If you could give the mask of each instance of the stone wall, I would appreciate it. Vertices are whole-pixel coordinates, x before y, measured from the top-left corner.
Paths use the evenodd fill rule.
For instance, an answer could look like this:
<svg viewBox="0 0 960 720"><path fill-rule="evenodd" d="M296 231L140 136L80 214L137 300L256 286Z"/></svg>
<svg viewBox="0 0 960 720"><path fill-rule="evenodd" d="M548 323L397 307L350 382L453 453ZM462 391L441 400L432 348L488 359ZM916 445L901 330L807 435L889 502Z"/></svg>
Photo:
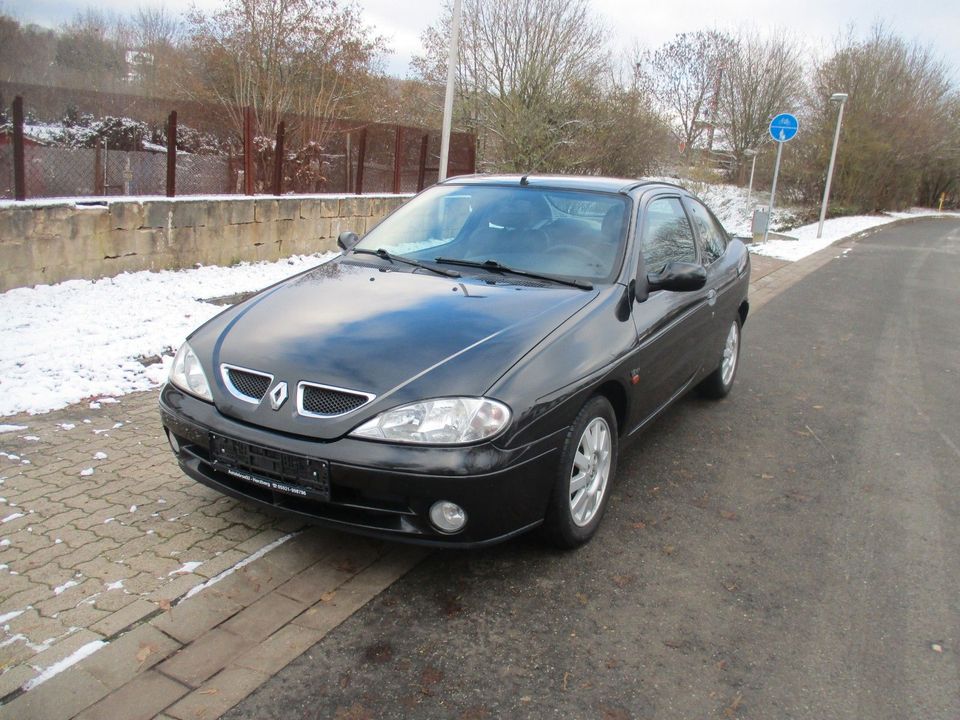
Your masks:
<svg viewBox="0 0 960 720"><path fill-rule="evenodd" d="M31 201L26 203L0 202L0 290L79 278L94 279L131 271L186 268L198 265L230 265L243 261L273 260L290 255L336 250L336 238L344 229L363 234L410 197L397 195L319 196L177 198L106 199L90 203L71 201Z"/></svg>

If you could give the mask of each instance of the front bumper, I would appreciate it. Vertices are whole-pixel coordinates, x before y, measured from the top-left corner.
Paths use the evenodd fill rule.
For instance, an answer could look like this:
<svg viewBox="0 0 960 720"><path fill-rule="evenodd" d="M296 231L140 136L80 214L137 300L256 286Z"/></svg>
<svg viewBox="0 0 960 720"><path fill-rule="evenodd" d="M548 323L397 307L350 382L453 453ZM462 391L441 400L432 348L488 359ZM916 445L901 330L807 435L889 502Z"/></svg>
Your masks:
<svg viewBox="0 0 960 720"><path fill-rule="evenodd" d="M541 524L556 476L562 431L519 448L502 449L489 442L477 446L444 448L405 446L346 438L325 442L253 427L220 414L213 405L184 394L168 384L160 394L161 419L167 432L176 438L178 463L187 475L218 491L308 519L316 523L353 532L416 543L464 547L496 543ZM322 483L308 485L248 468L232 468L217 459L223 442L248 444L271 454L281 454L322 473ZM431 525L428 515L431 505L440 499L454 502L467 512L467 525L454 535L440 532Z"/></svg>

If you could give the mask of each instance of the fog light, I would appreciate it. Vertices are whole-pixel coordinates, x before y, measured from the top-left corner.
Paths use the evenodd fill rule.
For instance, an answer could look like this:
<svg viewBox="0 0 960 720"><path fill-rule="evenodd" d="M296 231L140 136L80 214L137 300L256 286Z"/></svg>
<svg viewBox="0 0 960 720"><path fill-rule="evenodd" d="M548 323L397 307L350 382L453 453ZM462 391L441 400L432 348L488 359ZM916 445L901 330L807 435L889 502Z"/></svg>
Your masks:
<svg viewBox="0 0 960 720"><path fill-rule="evenodd" d="M172 449L175 454L179 454L180 450L180 446L178 441L175 435L167 429L167 435L169 443Z"/></svg>
<svg viewBox="0 0 960 720"><path fill-rule="evenodd" d="M440 532L451 533L457 532L465 526L467 518L465 511L460 507L454 503L447 501L437 501L430 509L429 513L431 522Z"/></svg>

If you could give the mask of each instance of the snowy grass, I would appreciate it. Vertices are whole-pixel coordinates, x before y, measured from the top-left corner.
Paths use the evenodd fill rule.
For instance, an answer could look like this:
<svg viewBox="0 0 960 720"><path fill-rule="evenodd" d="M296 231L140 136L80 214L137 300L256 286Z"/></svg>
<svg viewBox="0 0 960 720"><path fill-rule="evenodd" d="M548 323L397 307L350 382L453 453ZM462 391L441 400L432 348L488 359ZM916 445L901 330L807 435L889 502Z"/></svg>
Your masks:
<svg viewBox="0 0 960 720"><path fill-rule="evenodd" d="M0 295L0 416L51 411L85 399L116 396L135 391L153 388L164 380L173 353L189 332L224 309L203 299L258 290L334 257L333 253L322 256L297 256L271 263L243 264L232 267L206 267L177 271L127 273L95 281L73 280L54 285L14 289ZM163 361L145 365L142 358L161 357Z"/></svg>
<svg viewBox="0 0 960 720"><path fill-rule="evenodd" d="M939 213L928 209L916 208L908 212L892 212L879 215L849 216L825 220L822 237L817 238L818 223L813 223L792 229L785 233L792 239L775 239L750 246L751 252L789 261L796 261L825 248L838 241L866 230L903 219L927 216L960 216L960 213Z"/></svg>

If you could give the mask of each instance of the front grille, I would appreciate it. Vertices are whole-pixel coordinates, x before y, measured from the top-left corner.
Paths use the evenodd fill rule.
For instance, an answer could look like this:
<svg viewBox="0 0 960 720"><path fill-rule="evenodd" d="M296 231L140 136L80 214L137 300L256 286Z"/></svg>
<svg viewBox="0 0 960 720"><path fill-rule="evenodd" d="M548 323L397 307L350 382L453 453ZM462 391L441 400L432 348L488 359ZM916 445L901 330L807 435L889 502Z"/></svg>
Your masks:
<svg viewBox="0 0 960 720"><path fill-rule="evenodd" d="M223 374L229 390L240 399L252 402L260 402L265 395L273 379L272 375L264 374L223 364Z"/></svg>
<svg viewBox="0 0 960 720"><path fill-rule="evenodd" d="M315 385L307 383L300 383L298 390L298 408L301 414L309 416L331 417L345 414L353 411L370 402L374 396L369 394L325 386Z"/></svg>

